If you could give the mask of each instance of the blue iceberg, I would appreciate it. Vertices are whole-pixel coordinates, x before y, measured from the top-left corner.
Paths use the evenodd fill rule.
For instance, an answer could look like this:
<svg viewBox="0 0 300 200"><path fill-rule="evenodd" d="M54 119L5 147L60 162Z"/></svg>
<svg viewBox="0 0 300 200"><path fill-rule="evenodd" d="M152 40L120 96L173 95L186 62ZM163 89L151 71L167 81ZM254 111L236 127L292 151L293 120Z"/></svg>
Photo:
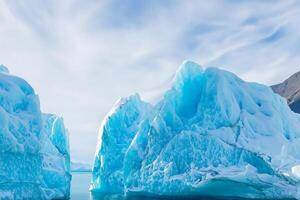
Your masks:
<svg viewBox="0 0 300 200"><path fill-rule="evenodd" d="M228 198L300 198L300 116L290 110L285 100L278 95L274 94L270 88L261 84L245 82L232 73L215 68L202 69L198 64L186 60L178 70L170 88L161 96L159 101L155 103L148 103L142 100L138 94L119 100L112 110L104 120L99 132L98 145L96 151L91 190L96 195L104 196L108 195L132 197L142 196L159 197L187 197L185 196Z"/></svg>
<svg viewBox="0 0 300 200"><path fill-rule="evenodd" d="M41 113L40 108L39 99L30 85L22 79L9 74L7 68L2 65L0 67L0 132L0 199L61 199L69 197L71 176L70 171L70 155L69 150L68 135L61 118L51 115Z"/></svg>

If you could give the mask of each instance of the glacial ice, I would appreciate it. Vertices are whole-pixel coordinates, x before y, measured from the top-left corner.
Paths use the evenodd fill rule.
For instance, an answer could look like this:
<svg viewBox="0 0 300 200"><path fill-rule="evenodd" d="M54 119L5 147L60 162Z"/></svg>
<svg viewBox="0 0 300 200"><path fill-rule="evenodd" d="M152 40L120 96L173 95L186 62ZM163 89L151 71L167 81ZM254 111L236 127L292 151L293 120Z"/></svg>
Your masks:
<svg viewBox="0 0 300 200"><path fill-rule="evenodd" d="M143 101L138 94L119 100L103 122L100 130L93 171L91 190L94 194L102 196L108 195L137 196L183 197L187 196L251 198L300 198L300 152L300 116L290 110L285 100L278 95L274 94L269 87L255 83L245 82L232 73L215 68L202 69L198 64L187 60L181 66L177 72L171 87L164 93L159 102L154 105Z"/></svg>
<svg viewBox="0 0 300 200"><path fill-rule="evenodd" d="M68 139L68 135L64 126L62 119L53 115L45 114L41 113L40 108L39 99L30 85L22 79L9 74L8 69L1 64L0 69L0 130L0 199L56 199L69 197L71 176L70 173L70 157Z"/></svg>

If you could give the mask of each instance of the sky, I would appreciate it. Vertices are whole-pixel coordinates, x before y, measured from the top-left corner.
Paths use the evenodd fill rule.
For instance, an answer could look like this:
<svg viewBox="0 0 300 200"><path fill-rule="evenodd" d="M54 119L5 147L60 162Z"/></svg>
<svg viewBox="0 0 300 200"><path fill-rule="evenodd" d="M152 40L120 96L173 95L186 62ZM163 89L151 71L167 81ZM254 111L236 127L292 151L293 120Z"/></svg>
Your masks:
<svg viewBox="0 0 300 200"><path fill-rule="evenodd" d="M40 98L42 112L53 113L63 117L70 134L71 155L73 160L92 163L94 159L98 130L105 115L119 98L128 96L137 92L142 93L153 90L167 83L184 60L192 60L205 67L214 66L231 71L244 79L269 85L281 82L289 76L300 70L300 0L212 0L208 1L194 0L185 1L173 0L151 0L147 1L137 0L42 0L2 0L0 4L0 62L9 68L10 72L27 80L33 87Z"/></svg>

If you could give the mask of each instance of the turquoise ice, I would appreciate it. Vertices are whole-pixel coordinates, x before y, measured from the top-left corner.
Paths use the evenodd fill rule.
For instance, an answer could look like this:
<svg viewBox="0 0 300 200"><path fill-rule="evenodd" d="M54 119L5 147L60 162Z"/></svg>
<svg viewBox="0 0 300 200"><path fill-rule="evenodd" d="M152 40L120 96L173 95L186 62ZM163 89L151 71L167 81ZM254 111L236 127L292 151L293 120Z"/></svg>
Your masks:
<svg viewBox="0 0 300 200"><path fill-rule="evenodd" d="M299 186L300 176L300 117L290 110L285 100L272 92L270 88L261 84L245 82L232 73L215 68L202 69L198 64L186 60L178 70L170 87L155 103L143 101L138 94L120 100L104 120L100 130L91 186L91 190L94 194L105 195L136 196L201 196L257 198L300 198Z"/></svg>
<svg viewBox="0 0 300 200"><path fill-rule="evenodd" d="M70 155L69 150L68 135L61 118L51 115L41 113L40 108L39 99L30 85L22 79L12 75L8 72L7 68L2 65L0 67L0 162L0 199L50 199L69 198L71 176L70 171Z"/></svg>

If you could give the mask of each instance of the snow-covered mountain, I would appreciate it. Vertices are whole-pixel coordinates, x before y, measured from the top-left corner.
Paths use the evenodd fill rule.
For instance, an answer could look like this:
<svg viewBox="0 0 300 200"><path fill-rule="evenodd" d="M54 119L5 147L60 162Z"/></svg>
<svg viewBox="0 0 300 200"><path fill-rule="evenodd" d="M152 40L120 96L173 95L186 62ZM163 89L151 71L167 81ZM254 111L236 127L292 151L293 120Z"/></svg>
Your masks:
<svg viewBox="0 0 300 200"><path fill-rule="evenodd" d="M299 186L300 182L300 116L290 110L285 100L274 92L268 87L260 84L245 82L232 73L215 68L202 69L198 64L188 61L183 63L177 72L172 84L156 104L151 104L142 100L138 94L119 100L104 120L100 129L92 180L91 190L95 195L113 194L131 196L152 196L169 197L200 196L205 197L275 199L300 198Z"/></svg>
<svg viewBox="0 0 300 200"><path fill-rule="evenodd" d="M91 165L87 163L77 162L71 162L71 171L74 172L90 172L92 171L92 167Z"/></svg>
<svg viewBox="0 0 300 200"><path fill-rule="evenodd" d="M297 113L300 113L300 71L299 71L287 79L283 82L279 84L270 87L274 90L273 91L286 98L289 105L292 110Z"/></svg>

